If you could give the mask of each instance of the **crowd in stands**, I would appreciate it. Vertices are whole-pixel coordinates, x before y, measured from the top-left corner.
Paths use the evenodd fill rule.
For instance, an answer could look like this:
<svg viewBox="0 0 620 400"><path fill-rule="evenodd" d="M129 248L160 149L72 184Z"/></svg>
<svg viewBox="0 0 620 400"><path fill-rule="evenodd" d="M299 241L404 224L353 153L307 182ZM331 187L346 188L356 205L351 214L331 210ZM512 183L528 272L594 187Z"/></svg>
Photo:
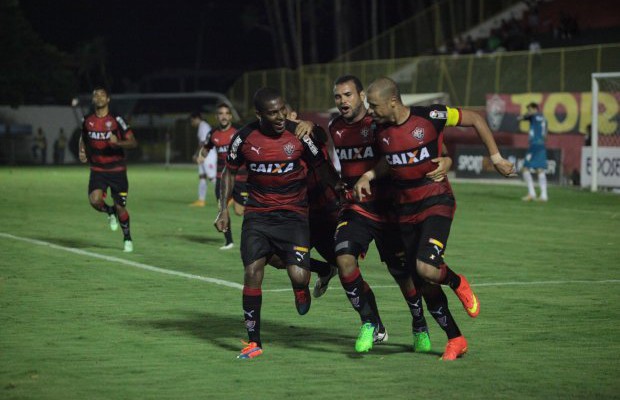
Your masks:
<svg viewBox="0 0 620 400"><path fill-rule="evenodd" d="M555 19L541 18L540 12L541 0L530 0L528 4L528 9L519 20L513 14L510 19L502 19L498 26L492 29L488 36L474 39L470 34L464 37L456 37L452 40L438 49L438 54L475 54L479 55L505 51L529 50L535 52L541 50L540 36L552 34L554 40L569 41L576 37L579 33L579 26L576 18L564 11L560 11Z"/></svg>

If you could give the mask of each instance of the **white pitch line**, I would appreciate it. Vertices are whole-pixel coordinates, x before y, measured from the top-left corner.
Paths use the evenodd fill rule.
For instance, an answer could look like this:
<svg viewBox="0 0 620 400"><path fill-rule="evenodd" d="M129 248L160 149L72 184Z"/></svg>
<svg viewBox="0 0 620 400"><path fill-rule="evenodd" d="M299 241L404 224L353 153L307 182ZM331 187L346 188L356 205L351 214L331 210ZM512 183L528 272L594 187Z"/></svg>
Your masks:
<svg viewBox="0 0 620 400"><path fill-rule="evenodd" d="M0 233L0 237L21 241L42 246L50 247L55 249L69 252L80 255L101 259L106 261L118 263L137 268L154 272L182 277L212 283L237 289L242 289L243 285L237 283L215 278L206 277L157 267L116 257L104 255L92 252L74 248L57 245L49 242L17 236L1 232Z"/></svg>
<svg viewBox="0 0 620 400"><path fill-rule="evenodd" d="M0 232L0 237L16 240L69 252L76 254L100 259L154 272L197 280L237 289L242 289L244 285L220 279L192 274L166 269L124 259L100 254L75 248L57 245L49 242L28 238L22 237ZM596 280L532 281L495 282L471 284L471 286L480 287L528 285L580 284L593 284L620 283L620 280L612 279L606 280ZM290 291L292 288L284 288L280 289L264 289L263 292L281 292ZM397 288L397 285L373 285L372 288Z"/></svg>

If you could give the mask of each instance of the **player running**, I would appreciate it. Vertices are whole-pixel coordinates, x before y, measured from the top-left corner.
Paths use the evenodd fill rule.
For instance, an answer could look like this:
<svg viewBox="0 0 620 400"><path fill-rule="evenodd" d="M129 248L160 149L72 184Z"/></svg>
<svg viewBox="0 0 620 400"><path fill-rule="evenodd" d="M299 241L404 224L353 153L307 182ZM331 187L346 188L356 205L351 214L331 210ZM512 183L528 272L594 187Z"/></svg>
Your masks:
<svg viewBox="0 0 620 400"><path fill-rule="evenodd" d="M443 258L456 204L450 184L446 179L439 182L428 179L425 175L434 167L431 160L441 154L443 142L443 128L449 126L473 126L488 150L497 171L505 176L512 176L515 172L514 165L501 156L487 123L475 112L452 108L442 105L433 105L429 107L407 107L403 105L396 83L388 78L379 78L368 87L369 114L378 125L377 138L378 149L383 156L382 161L361 176L355 187L355 195L361 199L374 194L371 182L384 176L389 172L396 191L398 220L404 243L407 263L416 266L417 273L426 281L451 287L472 319L479 315L480 307L479 301L465 277L456 273L448 267ZM462 335L448 341L442 360L453 360L467 352L467 342Z"/></svg>
<svg viewBox="0 0 620 400"><path fill-rule="evenodd" d="M90 174L88 190L90 204L96 210L107 214L110 227L112 231L117 231L119 222L123 233L124 247L124 252L133 252L133 244L130 232L130 218L126 206L128 191L127 169L124 150L137 147L137 142L132 131L122 117L112 114L109 109L110 97L107 89L99 86L94 88L92 95L92 102L94 106L94 112L84 117L82 124L82 130L79 142L79 158L82 163L90 162ZM110 188L114 204L113 206L106 204L104 200L108 188Z"/></svg>

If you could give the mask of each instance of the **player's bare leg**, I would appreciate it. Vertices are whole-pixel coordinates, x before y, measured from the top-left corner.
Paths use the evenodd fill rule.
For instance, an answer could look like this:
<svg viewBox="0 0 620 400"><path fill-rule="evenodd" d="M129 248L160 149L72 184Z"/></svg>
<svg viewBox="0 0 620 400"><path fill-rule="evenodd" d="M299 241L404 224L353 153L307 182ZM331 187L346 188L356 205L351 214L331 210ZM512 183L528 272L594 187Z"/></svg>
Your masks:
<svg viewBox="0 0 620 400"><path fill-rule="evenodd" d="M92 207L97 211L106 213L108 217L108 222L112 231L116 231L118 228L118 224L116 219L115 210L114 206L110 206L106 204L104 198L103 194L103 190L99 189L94 189L89 195L89 202Z"/></svg>

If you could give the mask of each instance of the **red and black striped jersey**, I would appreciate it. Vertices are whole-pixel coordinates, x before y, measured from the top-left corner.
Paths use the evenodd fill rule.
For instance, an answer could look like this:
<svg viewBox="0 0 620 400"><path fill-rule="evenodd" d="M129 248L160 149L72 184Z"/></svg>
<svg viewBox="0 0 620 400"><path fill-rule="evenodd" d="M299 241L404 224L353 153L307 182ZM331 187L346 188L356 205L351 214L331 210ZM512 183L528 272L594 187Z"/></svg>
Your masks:
<svg viewBox="0 0 620 400"><path fill-rule="evenodd" d="M333 187L322 181L321 177L315 168L310 167L307 174L308 192L308 202L310 212L316 215L332 215L337 216L340 206L339 195ZM329 156L326 144L316 140L317 144L320 148L327 162L329 168L333 170L334 175L338 175Z"/></svg>
<svg viewBox="0 0 620 400"><path fill-rule="evenodd" d="M224 168L226 164L226 160L230 144L232 143L233 138L237 131L235 127L231 126L225 130L218 129L212 131L208 140L204 146L207 152L208 153L214 147L217 155L217 167L216 178L220 179ZM237 173L236 177L236 181L245 182L247 179L247 173L245 168L241 168Z"/></svg>
<svg viewBox="0 0 620 400"><path fill-rule="evenodd" d="M342 181L351 189L360 177L375 166L380 156L376 146L376 127L371 117L367 114L362 120L348 124L341 115L329 122L329 129L334 145L336 154L340 161ZM360 202L351 201L343 204L342 209L350 209L376 221L383 221L385 208L389 200L384 186L388 180L379 180L371 182L372 194L367 196Z"/></svg>
<svg viewBox="0 0 620 400"><path fill-rule="evenodd" d="M248 195L245 212L267 212L277 210L290 210L306 215L308 211L307 188L307 176L308 166L317 167L326 160L317 143L309 136L300 141L294 133L297 123L286 121L286 129L282 134L271 136L261 133L258 121L241 128L233 139L226 160L226 167L232 171L236 171L244 164L248 173L247 183Z"/></svg>
<svg viewBox="0 0 620 400"><path fill-rule="evenodd" d="M134 134L122 117L110 114L103 117L98 117L94 112L84 117L82 124L82 138L92 171L115 172L126 170L125 153L121 147L113 145L109 140L111 135L115 135L119 140L126 140Z"/></svg>
<svg viewBox="0 0 620 400"><path fill-rule="evenodd" d="M432 105L428 107L412 107L409 118L403 124L380 126L377 131L377 146L389 165L399 207L399 222L417 223L422 221L431 215L438 215L452 218L456 205L450 184L446 178L441 182L435 182L424 175L438 167L430 161L442 153L444 126L457 126L461 118L461 110L440 105Z"/></svg>

